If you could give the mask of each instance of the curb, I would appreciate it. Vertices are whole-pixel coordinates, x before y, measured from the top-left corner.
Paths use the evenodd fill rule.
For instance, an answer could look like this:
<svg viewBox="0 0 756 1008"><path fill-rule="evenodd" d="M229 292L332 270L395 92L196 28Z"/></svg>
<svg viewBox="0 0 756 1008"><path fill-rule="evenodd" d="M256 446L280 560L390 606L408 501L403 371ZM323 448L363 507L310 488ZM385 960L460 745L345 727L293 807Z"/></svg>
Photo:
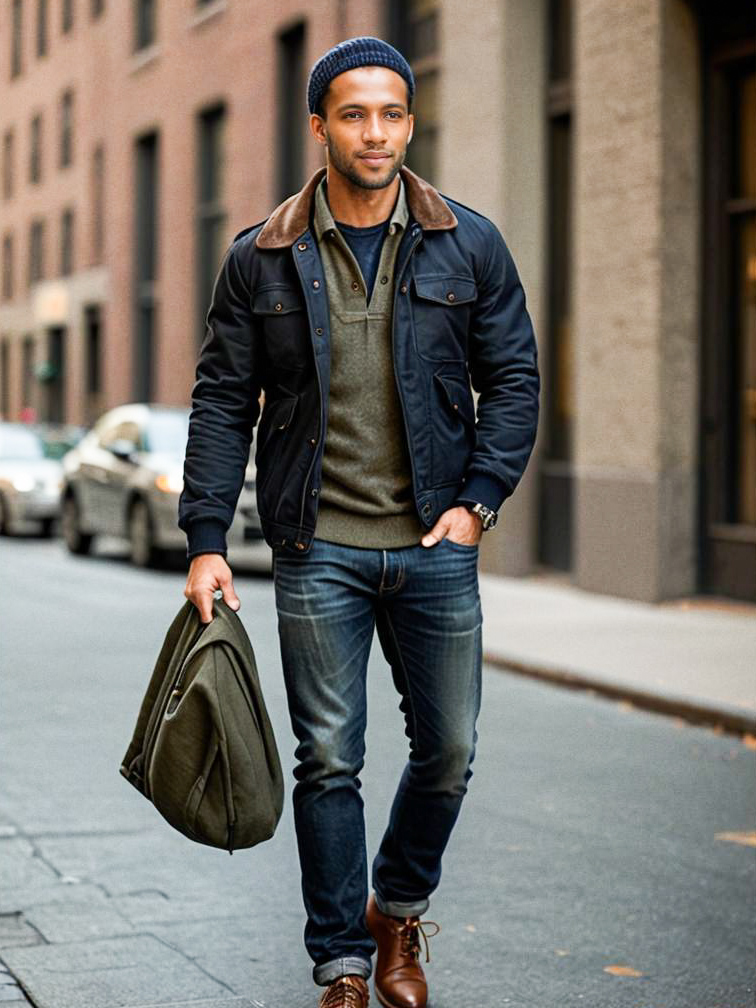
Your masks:
<svg viewBox="0 0 756 1008"><path fill-rule="evenodd" d="M628 701L638 708L681 718L693 724L716 727L736 735L756 735L756 712L739 712L727 707L718 708L703 703L670 696L665 696L629 686L606 681L594 676L552 667L546 667L515 660L484 650L483 662L499 669L569 689L591 691L611 699Z"/></svg>

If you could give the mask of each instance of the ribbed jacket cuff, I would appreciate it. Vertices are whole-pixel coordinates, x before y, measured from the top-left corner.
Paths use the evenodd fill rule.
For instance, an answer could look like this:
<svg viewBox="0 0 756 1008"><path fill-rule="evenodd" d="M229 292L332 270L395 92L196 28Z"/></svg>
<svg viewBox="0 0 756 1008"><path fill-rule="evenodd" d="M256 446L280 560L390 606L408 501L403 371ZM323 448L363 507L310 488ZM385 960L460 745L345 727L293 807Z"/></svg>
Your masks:
<svg viewBox="0 0 756 1008"><path fill-rule="evenodd" d="M498 512L504 499L508 496L506 486L498 477L479 471L473 471L469 475L462 490L455 501L455 505L466 503L480 503L494 511Z"/></svg>
<svg viewBox="0 0 756 1008"><path fill-rule="evenodd" d="M226 530L224 523L218 519L210 518L202 518L194 521L189 524L187 532L187 558L203 553L220 553L225 557L227 553Z"/></svg>

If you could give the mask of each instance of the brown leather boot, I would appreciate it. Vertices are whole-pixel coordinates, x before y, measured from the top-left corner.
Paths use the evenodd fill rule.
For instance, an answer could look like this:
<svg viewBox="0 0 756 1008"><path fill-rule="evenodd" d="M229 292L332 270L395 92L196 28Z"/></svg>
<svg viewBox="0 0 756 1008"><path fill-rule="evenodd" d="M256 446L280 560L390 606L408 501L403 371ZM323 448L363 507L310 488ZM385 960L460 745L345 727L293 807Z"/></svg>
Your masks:
<svg viewBox="0 0 756 1008"><path fill-rule="evenodd" d="M369 988L364 978L358 975L348 974L338 978L327 987L319 1002L318 1008L367 1008L369 1000Z"/></svg>
<svg viewBox="0 0 756 1008"><path fill-rule="evenodd" d="M420 922L418 917L397 918L381 913L375 901L375 897L371 893L366 910L366 925L377 945L377 958L374 973L375 990L379 1001L387 1008L427 1008L427 982L419 961L421 933L425 942L427 963L429 959L427 937L422 925L427 924L436 928L429 937L439 933L440 927L432 921Z"/></svg>

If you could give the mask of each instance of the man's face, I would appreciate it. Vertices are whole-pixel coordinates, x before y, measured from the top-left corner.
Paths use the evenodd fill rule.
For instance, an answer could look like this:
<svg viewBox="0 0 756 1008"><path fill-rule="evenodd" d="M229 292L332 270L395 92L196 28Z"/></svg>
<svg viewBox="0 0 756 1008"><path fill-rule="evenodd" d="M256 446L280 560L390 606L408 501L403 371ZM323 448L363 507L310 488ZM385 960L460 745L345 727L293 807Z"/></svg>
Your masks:
<svg viewBox="0 0 756 1008"><path fill-rule="evenodd" d="M332 80L323 102L326 119L311 115L311 127L317 138L326 146L330 165L357 186L367 189L381 189L390 184L404 163L408 143L412 136L414 116L407 111L407 86L403 77L391 69L379 66L365 66L343 72Z"/></svg>

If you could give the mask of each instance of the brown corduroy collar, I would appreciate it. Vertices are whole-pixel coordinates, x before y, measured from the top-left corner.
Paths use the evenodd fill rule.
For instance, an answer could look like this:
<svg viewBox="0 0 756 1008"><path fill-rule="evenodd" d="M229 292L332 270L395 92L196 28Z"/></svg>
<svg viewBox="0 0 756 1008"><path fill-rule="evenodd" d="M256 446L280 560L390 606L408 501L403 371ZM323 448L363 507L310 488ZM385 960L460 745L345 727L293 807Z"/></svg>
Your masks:
<svg viewBox="0 0 756 1008"><path fill-rule="evenodd" d="M277 248L289 246L304 232L309 223L311 206L317 184L326 173L326 166L316 170L302 189L285 200L274 209L258 234L255 243L258 248ZM411 214L423 229L451 229L459 223L452 210L434 187L404 165L400 170L406 188L406 197Z"/></svg>

